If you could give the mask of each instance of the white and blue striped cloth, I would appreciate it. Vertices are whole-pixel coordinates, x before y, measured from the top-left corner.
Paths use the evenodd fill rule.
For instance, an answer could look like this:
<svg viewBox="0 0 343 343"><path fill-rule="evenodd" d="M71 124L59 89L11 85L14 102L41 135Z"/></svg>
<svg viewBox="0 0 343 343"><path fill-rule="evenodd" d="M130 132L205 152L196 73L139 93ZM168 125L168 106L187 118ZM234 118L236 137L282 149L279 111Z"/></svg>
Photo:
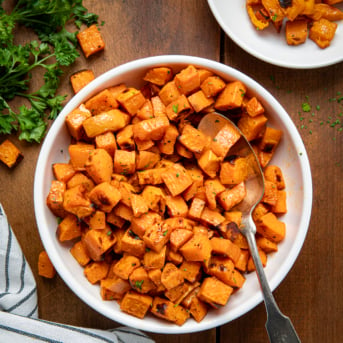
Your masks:
<svg viewBox="0 0 343 343"><path fill-rule="evenodd" d="M141 332L135 329L126 327L122 327L111 330L100 330L71 326L42 320L38 318L37 292L36 285L32 272L24 256L16 238L9 224L3 208L0 203L0 343L10 342L21 343L43 342L74 343L98 343L102 342L115 343L153 343L154 341Z"/></svg>

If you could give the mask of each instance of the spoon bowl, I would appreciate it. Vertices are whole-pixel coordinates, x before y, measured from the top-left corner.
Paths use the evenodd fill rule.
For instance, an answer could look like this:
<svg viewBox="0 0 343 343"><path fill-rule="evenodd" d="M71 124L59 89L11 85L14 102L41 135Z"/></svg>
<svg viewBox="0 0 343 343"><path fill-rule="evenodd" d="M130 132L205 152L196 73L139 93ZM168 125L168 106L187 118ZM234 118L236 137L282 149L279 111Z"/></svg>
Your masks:
<svg viewBox="0 0 343 343"><path fill-rule="evenodd" d="M264 192L264 176L257 157L248 140L234 123L230 119L223 115L216 112L211 112L203 117L198 125L198 129L203 133L213 139L219 131L225 126L229 126L232 132L238 133L240 137L236 143L231 147L228 154L235 157L243 157L247 159L248 165L248 175L245 181L246 195L242 202L238 204L235 208L242 212L242 220L241 231L246 238L248 243L250 252L253 259L261 288L267 313L266 329L271 343L296 343L300 341L294 328L289 318L282 314L277 305L270 289L259 255L255 238L256 230L256 226L252 218L252 213L255 207L262 199Z"/></svg>

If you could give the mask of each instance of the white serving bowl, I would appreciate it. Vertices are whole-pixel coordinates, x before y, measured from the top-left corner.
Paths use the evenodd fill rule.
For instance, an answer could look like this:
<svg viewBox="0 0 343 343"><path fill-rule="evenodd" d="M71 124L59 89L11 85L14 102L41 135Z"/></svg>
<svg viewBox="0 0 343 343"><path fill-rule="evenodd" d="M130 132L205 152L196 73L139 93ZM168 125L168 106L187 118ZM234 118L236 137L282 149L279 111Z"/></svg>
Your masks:
<svg viewBox="0 0 343 343"><path fill-rule="evenodd" d="M46 205L46 198L50 188L51 182L54 178L51 167L54 162L69 162L68 147L71 141L64 122L65 116L91 96L108 87L117 84L124 83L128 86L140 87L143 83L142 79L148 69L155 66L171 66L175 72L190 64L208 69L226 80L241 80L247 87L249 95L256 95L264 105L271 126L283 130L284 136L271 163L280 166L285 176L288 198L288 213L280 219L286 223L287 231L285 240L279 245L279 251L269 257L267 266L265 270L271 289L274 290L285 277L294 263L302 247L309 226L312 202L312 184L310 167L306 151L299 134L295 126L283 108L270 93L249 77L230 67L208 59L189 56L172 55L151 57L137 60L119 66L105 73L90 83L72 98L57 118L50 129L43 143L37 164L34 183L34 202L36 219L40 235L45 248L58 273L75 294L91 307L103 315L119 323L149 332L173 334L194 332L205 330L225 324L246 313L260 303L263 299L255 273L248 274L247 279L242 289L232 295L227 305L219 310L211 311L199 324L191 318L181 327L159 319L151 315L142 320L121 312L118 304L113 301L103 301L100 296L99 287L89 283L83 274L83 269L72 256L69 251L70 246L62 245L56 238L57 220Z"/></svg>

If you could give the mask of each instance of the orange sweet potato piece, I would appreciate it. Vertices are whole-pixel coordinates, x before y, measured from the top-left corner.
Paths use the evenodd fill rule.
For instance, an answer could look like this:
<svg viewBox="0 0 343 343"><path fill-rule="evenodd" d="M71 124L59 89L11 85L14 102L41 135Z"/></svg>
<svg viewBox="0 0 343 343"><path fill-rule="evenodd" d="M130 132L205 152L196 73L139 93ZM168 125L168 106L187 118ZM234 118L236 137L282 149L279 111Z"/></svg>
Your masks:
<svg viewBox="0 0 343 343"><path fill-rule="evenodd" d="M187 115L192 112L193 112L193 109L190 104L187 98L184 94L183 94L171 102L166 106L166 113L170 121L176 121L180 118Z"/></svg>
<svg viewBox="0 0 343 343"><path fill-rule="evenodd" d="M185 68L181 70L178 74L175 75L174 80L175 83L177 87L182 94L187 95L194 92L195 91L200 88L200 77L197 70L194 66L190 65Z"/></svg>
<svg viewBox="0 0 343 343"><path fill-rule="evenodd" d="M118 103L113 94L107 89L106 89L102 91L101 91L86 101L85 104L86 109L88 109L93 116L118 108Z"/></svg>
<svg viewBox="0 0 343 343"><path fill-rule="evenodd" d="M66 189L66 185L64 182L56 180L52 180L50 188L46 201L47 205L53 214L58 217L65 217L67 213L66 212L63 206L64 196Z"/></svg>
<svg viewBox="0 0 343 343"><path fill-rule="evenodd" d="M115 150L117 149L117 145L115 137L113 133L109 131L109 132L104 133L96 136L95 139L95 145L97 149L103 149L107 151L112 158L113 158Z"/></svg>
<svg viewBox="0 0 343 343"><path fill-rule="evenodd" d="M144 267L141 266L133 270L129 276L129 280L131 287L135 290L140 293L147 293L151 291L156 288L155 284L153 283Z"/></svg>
<svg viewBox="0 0 343 343"><path fill-rule="evenodd" d="M222 91L226 84L219 76L214 76L212 75L208 77L201 83L201 90L202 90L206 97L210 98L215 96L221 91Z"/></svg>
<svg viewBox="0 0 343 343"><path fill-rule="evenodd" d="M96 261L88 264L84 269L84 274L90 283L95 284L99 282L107 276L110 267L108 263L104 261Z"/></svg>
<svg viewBox="0 0 343 343"><path fill-rule="evenodd" d="M173 230L170 236L170 248L175 252L183 245L193 236L193 232L187 229L179 228Z"/></svg>
<svg viewBox="0 0 343 343"><path fill-rule="evenodd" d="M201 285L198 295L198 298L203 301L212 305L219 305L223 306L226 305L233 290L232 288L216 278L215 276L205 278Z"/></svg>
<svg viewBox="0 0 343 343"><path fill-rule="evenodd" d="M167 117L157 117L155 118L143 120L133 125L133 132L135 139L137 138L144 141L145 140L158 140L162 139L169 125L169 121Z"/></svg>
<svg viewBox="0 0 343 343"><path fill-rule="evenodd" d="M180 216L182 217L186 217L188 212L188 208L187 204L181 195L173 197L171 196L166 196L165 198L166 204L167 210L168 208L168 213L170 217Z"/></svg>
<svg viewBox="0 0 343 343"><path fill-rule="evenodd" d="M201 153L203 150L206 144L207 140L204 134L200 131L192 126L192 125L187 124L182 128L182 133L179 138L179 142L183 145L189 150L195 153Z"/></svg>
<svg viewBox="0 0 343 343"><path fill-rule="evenodd" d="M229 125L224 125L226 126L222 127L213 139L211 143L211 148L214 153L219 157L223 158L224 159L232 146L238 141L240 137L240 133L233 127Z"/></svg>
<svg viewBox="0 0 343 343"><path fill-rule="evenodd" d="M132 116L134 116L137 112L143 105L144 104L146 99L145 98L141 91L137 89L131 87L122 92L118 95L117 100L124 109Z"/></svg>
<svg viewBox="0 0 343 343"><path fill-rule="evenodd" d="M232 272L234 269L234 264L231 259L226 257L220 256L212 256L208 264L205 269L206 269L207 274L214 276L220 280L221 281L230 286L230 281L232 276Z"/></svg>
<svg viewBox="0 0 343 343"><path fill-rule="evenodd" d="M269 205L273 206L277 203L278 195L278 190L276 184L270 181L266 180L265 181L264 194L261 201L266 204Z"/></svg>
<svg viewBox="0 0 343 343"><path fill-rule="evenodd" d="M159 252L153 251L155 250L147 249L146 251L143 258L143 264L145 268L149 270L150 269L154 268L161 269L164 267L166 258L166 246L163 246L161 250Z"/></svg>
<svg viewBox="0 0 343 343"><path fill-rule="evenodd" d="M159 252L168 241L172 230L168 226L163 223L156 223L149 227L148 227L144 234L143 239L147 247L155 251L155 252Z"/></svg>
<svg viewBox="0 0 343 343"><path fill-rule="evenodd" d="M287 196L286 192L282 190L278 190L277 193L277 200L275 204L271 208L271 212L278 214L283 214L287 213L287 199L286 201Z"/></svg>
<svg viewBox="0 0 343 343"><path fill-rule="evenodd" d="M178 98L181 94L178 89L174 81L170 81L163 86L159 92L159 96L164 105L167 106L172 102Z"/></svg>
<svg viewBox="0 0 343 343"><path fill-rule="evenodd" d="M194 296L191 301L190 308L189 306L189 311L194 319L198 322L198 323L202 321L207 314L208 312L208 306L203 302L196 296Z"/></svg>
<svg viewBox="0 0 343 343"><path fill-rule="evenodd" d="M73 177L71 177L69 181L67 183L67 189L69 189L79 185L83 185L88 193L94 186L95 185L93 181L88 177L81 172L76 172Z"/></svg>
<svg viewBox="0 0 343 343"><path fill-rule="evenodd" d="M278 166L272 165L270 165L265 167L263 172L264 174L265 180L266 180L270 181L277 185L277 189L280 190L284 189L285 187L285 182L282 171L281 170Z"/></svg>
<svg viewBox="0 0 343 343"><path fill-rule="evenodd" d="M95 149L94 146L95 145L83 143L79 143L75 144L70 144L68 148L68 150L70 157L70 162L74 169L74 170L79 171L84 171L86 170L85 166L89 156L90 152Z"/></svg>
<svg viewBox="0 0 343 343"><path fill-rule="evenodd" d="M257 138L265 127L266 123L268 119L262 114L252 117L250 115L243 113L237 124L239 128L249 141L251 141Z"/></svg>
<svg viewBox="0 0 343 343"><path fill-rule="evenodd" d="M81 107L75 109L69 113L66 117L65 121L68 131L72 137L76 139L78 141L85 137L85 132L83 126L83 122L87 119L91 117L91 114L89 110L84 107L86 106L79 106Z"/></svg>
<svg viewBox="0 0 343 343"><path fill-rule="evenodd" d="M159 86L163 86L173 78L173 73L171 68L165 67L156 67L148 70L143 79Z"/></svg>
<svg viewBox="0 0 343 343"><path fill-rule="evenodd" d="M263 112L265 111L263 106L258 99L254 96L251 98L250 98L246 105L246 110L248 114L252 117L265 113Z"/></svg>
<svg viewBox="0 0 343 343"><path fill-rule="evenodd" d="M246 189L245 184L246 183L242 182L241 183L237 185L230 189L228 189L221 193L219 197L218 198L220 204L224 209L225 211L229 211L230 209L238 204L243 200L246 195Z"/></svg>
<svg viewBox="0 0 343 343"><path fill-rule="evenodd" d="M143 319L150 308L152 304L153 299L151 296L144 294L140 294L136 292L132 291L128 292L127 292L121 301L120 305L120 309L124 312L128 313L141 319Z"/></svg>
<svg viewBox="0 0 343 343"><path fill-rule="evenodd" d="M267 238L276 243L278 243L284 239L286 231L285 224L285 223L279 220L273 213L269 212L268 213L261 217L257 225L257 232L263 236Z"/></svg>
<svg viewBox="0 0 343 343"><path fill-rule="evenodd" d="M166 168L153 168L155 169L150 169L144 170L139 172L138 175L139 184L142 185L158 185L163 183L162 175L166 170Z"/></svg>
<svg viewBox="0 0 343 343"><path fill-rule="evenodd" d="M194 233L193 237L187 241L184 245L179 248L179 250L187 261L192 261L199 262L208 261L211 256L212 248L210 241L206 235L198 233Z"/></svg>
<svg viewBox="0 0 343 343"><path fill-rule="evenodd" d="M242 82L238 81L233 81L228 83L218 96L215 102L214 107L218 110L223 111L227 111L225 110L236 108L241 106L246 92L246 88L244 84Z"/></svg>
<svg viewBox="0 0 343 343"><path fill-rule="evenodd" d="M225 219L220 213L215 210L212 210L206 207L205 207L201 215L200 220L207 225L216 227L223 223Z"/></svg>
<svg viewBox="0 0 343 343"><path fill-rule="evenodd" d="M56 179L63 182L67 183L71 177L75 175L76 171L74 169L71 164L67 163L54 163L52 166L53 172Z"/></svg>
<svg viewBox="0 0 343 343"><path fill-rule="evenodd" d="M235 264L235 268L239 270L239 271L246 272L247 265L250 254L248 250L245 250L241 249L241 252L239 257Z"/></svg>
<svg viewBox="0 0 343 343"><path fill-rule="evenodd" d="M75 73L70 76L70 80L73 90L75 94L77 93L89 83L93 80L94 80L95 76L92 70L82 70Z"/></svg>
<svg viewBox="0 0 343 343"><path fill-rule="evenodd" d="M125 175L132 174L135 172L136 164L136 155L135 151L117 150L116 149L114 156L114 171L115 173Z"/></svg>
<svg viewBox="0 0 343 343"><path fill-rule="evenodd" d="M206 202L203 200L195 197L192 201L188 212L188 216L189 218L199 220L201 217L202 211L204 210Z"/></svg>
<svg viewBox="0 0 343 343"><path fill-rule="evenodd" d="M188 96L188 100L191 105L196 112L200 112L204 110L210 106L214 103L214 99L211 97L206 97L206 96L202 90L200 90Z"/></svg>
<svg viewBox="0 0 343 343"><path fill-rule="evenodd" d="M276 243L264 237L259 237L256 239L256 243L258 247L266 253L268 254L269 253L278 251L278 247Z"/></svg>
<svg viewBox="0 0 343 343"><path fill-rule="evenodd" d="M140 239L137 235L134 234L132 230L128 229L127 229L124 234L121 241L121 250L131 255L141 258L144 254L146 250L146 246L144 241Z"/></svg>
<svg viewBox="0 0 343 343"><path fill-rule="evenodd" d="M267 256L265 252L261 249L258 249L258 251L263 268L264 267L266 266L267 262ZM250 255L247 266L247 271L250 272L256 270L255 265L252 257Z"/></svg>
<svg viewBox="0 0 343 343"><path fill-rule="evenodd" d="M215 179L210 179L206 180L204 184L205 186L205 191L207 202L208 207L213 210L217 208L216 197L219 195L225 190L225 188L217 178Z"/></svg>
<svg viewBox="0 0 343 343"><path fill-rule="evenodd" d="M77 36L78 41L85 56L87 58L92 55L100 51L104 50L105 46L105 43L98 28L95 24L93 24L84 30L78 33Z"/></svg>
<svg viewBox="0 0 343 343"><path fill-rule="evenodd" d="M186 170L183 166L178 164L175 164L170 167L164 172L163 172L161 176L163 181L167 187L172 196L176 196L180 194L192 184L192 180Z"/></svg>
<svg viewBox="0 0 343 343"><path fill-rule="evenodd" d="M97 185L90 191L89 195L89 199L96 205L98 209L107 213L111 212L113 208L117 205L121 198L120 192L113 186L108 182L104 182Z"/></svg>
<svg viewBox="0 0 343 343"><path fill-rule="evenodd" d="M77 238L81 236L81 227L78 219L76 216L72 214L68 214L60 223L57 228L57 232L56 233L58 238L60 242L68 241Z"/></svg>
<svg viewBox="0 0 343 343"><path fill-rule="evenodd" d="M248 176L248 172L249 166L246 158L242 157L238 157L234 159L231 159L227 162L223 162L221 165L220 174L219 174L221 183L227 185L235 185L240 183L246 180Z"/></svg>
<svg viewBox="0 0 343 343"><path fill-rule="evenodd" d="M110 300L119 299L119 300L123 298L125 294L131 290L131 287L128 281L120 278L116 276L109 276L106 278L101 280L100 283L100 289L101 295L104 300Z"/></svg>
<svg viewBox="0 0 343 343"><path fill-rule="evenodd" d="M200 262L190 261L184 260L186 261L183 261L179 268L180 270L183 274L184 279L188 280L189 282L193 283L199 280L201 277L202 272L201 271L202 264Z"/></svg>
<svg viewBox="0 0 343 343"><path fill-rule="evenodd" d="M86 134L90 138L92 138L99 135L110 131L114 132L118 131L123 128L128 124L129 118L128 114L118 109L114 109L98 114L84 120L82 124Z"/></svg>
<svg viewBox="0 0 343 343"><path fill-rule="evenodd" d="M43 277L48 278L52 278L56 275L56 271L53 265L50 260L50 259L46 251L42 251L39 255L38 260L38 274Z"/></svg>
<svg viewBox="0 0 343 343"><path fill-rule="evenodd" d="M286 41L288 45L297 45L305 43L306 40L308 35L308 21L305 19L296 19L298 20L291 21L287 21L286 24Z"/></svg>
<svg viewBox="0 0 343 343"><path fill-rule="evenodd" d="M315 21L314 21L312 26L310 29L309 34L309 38L315 42L319 47L323 49L329 46L331 42L334 37L337 27L337 23L332 22L324 18L319 19L321 20Z"/></svg>
<svg viewBox="0 0 343 343"><path fill-rule="evenodd" d="M83 218L90 215L95 211L90 201L86 195L87 191L84 185L81 184L72 188L68 189L64 192L63 206L64 210L75 215L79 218Z"/></svg>
<svg viewBox="0 0 343 343"><path fill-rule="evenodd" d="M158 147L161 153L168 155L172 155L174 152L174 148L176 141L176 140L179 135L179 133L177 129L174 125L170 125L166 130L164 135L162 139L158 144Z"/></svg>
<svg viewBox="0 0 343 343"><path fill-rule="evenodd" d="M229 257L235 264L239 259L241 254L241 250L236 244L232 243L229 239L225 239L217 237L214 237L210 240L212 248L212 252L216 254Z"/></svg>
<svg viewBox="0 0 343 343"><path fill-rule="evenodd" d="M139 151L136 155L136 170L144 170L153 168L160 159L160 155L154 152L148 151Z"/></svg>
<svg viewBox="0 0 343 343"><path fill-rule="evenodd" d="M153 116L155 117L159 117L163 116L163 117L167 116L166 109L166 107L159 96L158 95L156 96L151 97L151 102L153 110Z"/></svg>
<svg viewBox="0 0 343 343"><path fill-rule="evenodd" d="M198 164L203 171L210 177L212 178L216 177L216 175L220 167L220 164L221 158L216 155L211 149L207 149L202 152L202 153L198 159Z"/></svg>
<svg viewBox="0 0 343 343"><path fill-rule="evenodd" d="M103 149L94 149L89 152L88 158L85 164L85 168L88 174L97 185L104 182L110 182L113 171L113 160L107 151Z"/></svg>
<svg viewBox="0 0 343 343"><path fill-rule="evenodd" d="M169 290L173 288L178 286L184 282L184 278L182 273L173 263L167 262L164 267L162 271L161 280L162 283L167 290Z"/></svg>
<svg viewBox="0 0 343 343"><path fill-rule="evenodd" d="M330 21L335 21L342 20L343 18L343 12L338 8L330 5L333 5L328 2L330 1L324 1L327 3L318 3L314 4L313 13L310 14L309 17L314 20L318 20L322 18L324 18Z"/></svg>
<svg viewBox="0 0 343 343"><path fill-rule="evenodd" d="M90 261L91 260L88 254L87 250L82 242L83 241L79 241L75 243L70 250L70 252L72 255L77 261L81 266L86 266Z"/></svg>

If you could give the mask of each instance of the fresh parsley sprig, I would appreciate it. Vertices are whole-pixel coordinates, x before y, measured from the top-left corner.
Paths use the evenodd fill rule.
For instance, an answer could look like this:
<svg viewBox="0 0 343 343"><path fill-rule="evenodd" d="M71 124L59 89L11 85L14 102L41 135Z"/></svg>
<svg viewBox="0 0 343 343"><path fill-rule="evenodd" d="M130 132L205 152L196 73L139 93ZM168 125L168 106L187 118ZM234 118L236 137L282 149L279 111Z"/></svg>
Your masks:
<svg viewBox="0 0 343 343"><path fill-rule="evenodd" d="M59 77L64 73L62 67L71 65L79 56L76 37L77 31L71 32L66 29L67 23L72 22L79 28L83 22L88 26L97 22L99 16L88 11L82 4L82 0L18 0L12 12L7 14L0 5L0 82L1 86L0 91L0 134L10 134L19 130L19 138L30 142L35 141L39 143L46 133L47 119L54 120L62 107L62 103L66 96L56 95L60 81ZM13 44L16 25L24 25L34 30L40 41L34 40L24 45ZM27 92L30 85L32 71L37 68L43 68L45 72L43 78L43 85L37 90L31 93ZM21 106L18 111L14 111L8 102L17 96L26 98L32 107ZM1 5L4 0L0 0Z"/></svg>

